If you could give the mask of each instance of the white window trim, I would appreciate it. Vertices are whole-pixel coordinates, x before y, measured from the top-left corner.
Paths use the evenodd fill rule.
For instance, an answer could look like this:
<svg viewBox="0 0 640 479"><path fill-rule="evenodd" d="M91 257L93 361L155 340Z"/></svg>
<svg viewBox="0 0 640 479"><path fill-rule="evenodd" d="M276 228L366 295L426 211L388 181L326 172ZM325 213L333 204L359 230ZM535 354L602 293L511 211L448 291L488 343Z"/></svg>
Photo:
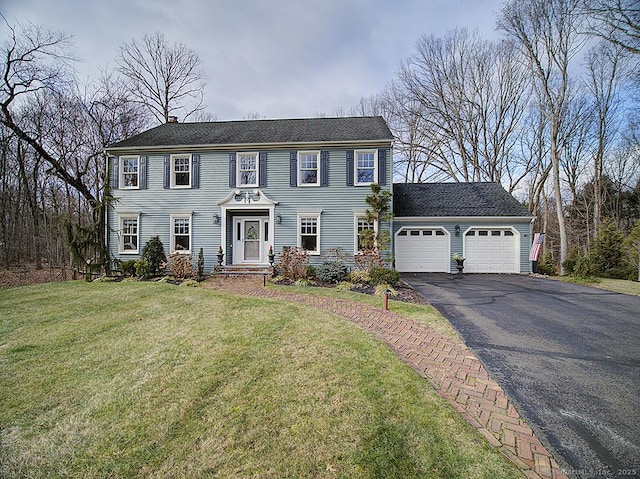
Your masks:
<svg viewBox="0 0 640 479"><path fill-rule="evenodd" d="M317 151L298 151L298 159L297 164L298 168L298 181L297 183L299 187L315 187L320 186L320 177L321 173L320 168L321 161L320 156L320 151L316 150ZM302 166L301 157L304 155L316 155L316 183L302 183Z"/></svg>
<svg viewBox="0 0 640 479"><path fill-rule="evenodd" d="M140 156L134 155L128 155L126 156L121 156L119 159L119 189L140 189ZM124 160L131 160L134 159L137 161L137 177L138 181L136 186L125 186L124 177L125 179L124 164Z"/></svg>
<svg viewBox="0 0 640 479"><path fill-rule="evenodd" d="M123 213L118 215L119 227L118 242L119 254L131 255L135 255L139 254L140 248L140 213ZM137 222L137 246L136 250L124 250L124 220L129 220L134 218Z"/></svg>
<svg viewBox="0 0 640 479"><path fill-rule="evenodd" d="M192 213L174 213L170 215L170 253L191 254L193 247L193 228ZM177 219L189 219L189 242L190 250L176 250L175 247L174 222Z"/></svg>
<svg viewBox="0 0 640 479"><path fill-rule="evenodd" d="M322 211L314 210L316 211L298 212L297 215L297 234L296 232L297 246L298 248L302 248L301 229L301 222L302 218L312 218L316 219L317 223L316 225L317 233L316 232L317 237L316 250L314 251L307 250L310 256L319 256L321 251L321 215Z"/></svg>
<svg viewBox="0 0 640 479"><path fill-rule="evenodd" d="M240 152L235 156L237 157L236 166L236 181L237 187L241 188L248 187L258 187L259 183L259 156L258 152ZM251 156L255 157L255 183L248 184L241 184L241 156Z"/></svg>
<svg viewBox="0 0 640 479"><path fill-rule="evenodd" d="M354 250L355 254L361 253L363 251L358 248L358 221L361 217L363 220L366 216L366 213L363 211L359 211L354 213ZM373 225L372 228L373 230Z"/></svg>
<svg viewBox="0 0 640 479"><path fill-rule="evenodd" d="M177 154L171 155L170 172L170 189L188 189L192 188L192 174L193 164L192 155L188 154ZM188 185L175 185L175 159L189 159L189 167L188 178L189 182Z"/></svg>
<svg viewBox="0 0 640 479"><path fill-rule="evenodd" d="M368 186L374 183L378 182L378 149L364 149L360 150L354 150L354 186ZM373 181L369 182L358 182L358 154L362 154L364 153L373 153L374 157L374 167L373 165L374 174Z"/></svg>

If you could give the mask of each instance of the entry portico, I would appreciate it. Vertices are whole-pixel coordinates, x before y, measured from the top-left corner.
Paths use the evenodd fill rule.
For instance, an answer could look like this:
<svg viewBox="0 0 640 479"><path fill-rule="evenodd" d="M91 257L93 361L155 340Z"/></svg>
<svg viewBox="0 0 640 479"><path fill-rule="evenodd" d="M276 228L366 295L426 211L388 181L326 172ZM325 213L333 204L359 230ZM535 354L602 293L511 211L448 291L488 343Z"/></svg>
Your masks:
<svg viewBox="0 0 640 479"><path fill-rule="evenodd" d="M275 226L275 208L278 202L271 200L261 189L245 190L236 189L218 203L221 209L221 245L231 245L232 251L226 255L227 261L231 260L231 265L268 265L268 255L269 247L274 244Z"/></svg>

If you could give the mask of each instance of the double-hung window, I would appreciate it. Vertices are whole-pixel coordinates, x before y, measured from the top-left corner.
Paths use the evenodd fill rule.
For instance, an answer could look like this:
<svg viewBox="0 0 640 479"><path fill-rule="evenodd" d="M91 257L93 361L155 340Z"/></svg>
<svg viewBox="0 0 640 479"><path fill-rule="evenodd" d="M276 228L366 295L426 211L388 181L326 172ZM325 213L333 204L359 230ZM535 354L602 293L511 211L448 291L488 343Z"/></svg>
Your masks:
<svg viewBox="0 0 640 479"><path fill-rule="evenodd" d="M377 181L377 150L355 150L355 171L356 185L369 185Z"/></svg>
<svg viewBox="0 0 640 479"><path fill-rule="evenodd" d="M171 216L171 252L187 253L187 254L191 252L191 215L182 215L176 214Z"/></svg>
<svg viewBox="0 0 640 479"><path fill-rule="evenodd" d="M298 247L309 252L310 254L315 255L320 254L320 214L315 213L311 214L298 214Z"/></svg>
<svg viewBox="0 0 640 479"><path fill-rule="evenodd" d="M366 216L356 216L356 251L361 252L367 249L372 247L372 244L367 244L373 239L371 236L374 232L374 226L372 222L367 221Z"/></svg>
<svg viewBox="0 0 640 479"><path fill-rule="evenodd" d="M121 165L120 172L121 170L120 187L123 189L139 189L139 156L124 156L120 158Z"/></svg>
<svg viewBox="0 0 640 479"><path fill-rule="evenodd" d="M320 151L300 151L298 154L298 185L303 186L320 186L319 163Z"/></svg>
<svg viewBox="0 0 640 479"><path fill-rule="evenodd" d="M139 242L139 215L122 215L120 218L120 253L127 254L137 254L139 250L138 248Z"/></svg>
<svg viewBox="0 0 640 479"><path fill-rule="evenodd" d="M238 153L237 170L238 186L245 186L249 187L254 186L258 186L258 153Z"/></svg>
<svg viewBox="0 0 640 479"><path fill-rule="evenodd" d="M171 160L171 188L191 188L191 155L172 155Z"/></svg>

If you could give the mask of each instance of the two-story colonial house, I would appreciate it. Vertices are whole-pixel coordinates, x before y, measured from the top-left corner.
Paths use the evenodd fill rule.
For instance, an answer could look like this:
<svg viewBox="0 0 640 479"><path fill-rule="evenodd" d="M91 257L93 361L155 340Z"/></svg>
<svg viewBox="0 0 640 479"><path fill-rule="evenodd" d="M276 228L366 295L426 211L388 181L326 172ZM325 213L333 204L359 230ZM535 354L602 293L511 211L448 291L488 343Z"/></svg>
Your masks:
<svg viewBox="0 0 640 479"><path fill-rule="evenodd" d="M188 123L168 122L108 147L110 193L114 199L107 212L107 241L111 257L123 260L139 258L144 244L153 236L159 236L167 252L190 252L195 256L203 248L206 270L210 271L216 263L218 248L223 247L225 265L268 265L268 251L280 252L283 246L296 246L309 251L312 263L322 262L322 251L340 248L352 256L360 250L359 231L373 226L365 221L366 197L371 192L370 185L375 182L390 191L392 184L392 135L383 117L357 117ZM391 223L380 226L391 231Z"/></svg>

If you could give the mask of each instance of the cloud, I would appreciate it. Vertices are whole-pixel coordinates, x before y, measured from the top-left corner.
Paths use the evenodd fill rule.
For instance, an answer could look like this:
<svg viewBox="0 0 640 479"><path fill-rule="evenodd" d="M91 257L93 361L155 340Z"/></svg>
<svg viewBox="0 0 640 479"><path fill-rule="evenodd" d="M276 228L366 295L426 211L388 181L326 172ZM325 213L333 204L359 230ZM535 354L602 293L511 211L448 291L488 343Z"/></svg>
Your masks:
<svg viewBox="0 0 640 479"><path fill-rule="evenodd" d="M80 74L96 76L100 68L114 65L120 44L159 30L171 41L180 42L198 52L208 79L205 95L207 110L221 119L240 119L253 111L270 118L314 116L319 113L332 114L339 108L347 110L363 98L378 93L392 78L401 60L412 52L416 41L422 33L440 35L457 26L464 26L491 35L501 0L351 0L211 0L175 0L168 2L153 0L112 0L108 2L88 2L84 0L22 0L4 8L3 13L11 23L22 20L31 20L74 35L77 56L84 60L79 66Z"/></svg>

